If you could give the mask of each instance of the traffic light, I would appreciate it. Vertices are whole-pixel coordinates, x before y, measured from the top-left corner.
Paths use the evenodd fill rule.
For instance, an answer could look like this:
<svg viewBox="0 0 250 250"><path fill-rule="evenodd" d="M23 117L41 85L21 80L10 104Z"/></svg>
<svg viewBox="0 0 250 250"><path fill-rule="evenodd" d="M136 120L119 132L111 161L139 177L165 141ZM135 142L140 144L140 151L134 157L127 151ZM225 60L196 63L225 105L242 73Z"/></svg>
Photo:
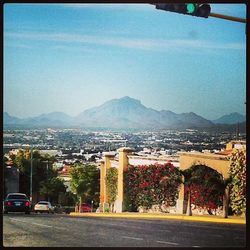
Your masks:
<svg viewBox="0 0 250 250"><path fill-rule="evenodd" d="M157 10L158 9L159 9L167 11L179 13L189 15L200 17L208 18L209 14L210 14L211 8L209 4L199 4L189 3L179 4L175 3L171 4L159 3L161 4L155 4Z"/></svg>

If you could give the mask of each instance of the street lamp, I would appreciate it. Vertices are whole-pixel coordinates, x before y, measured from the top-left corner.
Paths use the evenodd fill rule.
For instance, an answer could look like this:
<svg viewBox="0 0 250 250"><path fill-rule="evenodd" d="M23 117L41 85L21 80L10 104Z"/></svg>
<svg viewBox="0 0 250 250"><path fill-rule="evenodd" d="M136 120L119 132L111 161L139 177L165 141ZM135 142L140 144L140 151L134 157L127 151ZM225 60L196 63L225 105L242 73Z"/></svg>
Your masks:
<svg viewBox="0 0 250 250"><path fill-rule="evenodd" d="M31 144L31 166L30 181L30 203L32 203L32 182L33 168L33 147Z"/></svg>
<svg viewBox="0 0 250 250"><path fill-rule="evenodd" d="M41 162L46 163L47 174L46 175L46 183L48 183L48 170L49 166L48 163L49 165L49 160L45 160L47 161L43 161ZM48 189L47 187L47 189L47 196L49 202Z"/></svg>

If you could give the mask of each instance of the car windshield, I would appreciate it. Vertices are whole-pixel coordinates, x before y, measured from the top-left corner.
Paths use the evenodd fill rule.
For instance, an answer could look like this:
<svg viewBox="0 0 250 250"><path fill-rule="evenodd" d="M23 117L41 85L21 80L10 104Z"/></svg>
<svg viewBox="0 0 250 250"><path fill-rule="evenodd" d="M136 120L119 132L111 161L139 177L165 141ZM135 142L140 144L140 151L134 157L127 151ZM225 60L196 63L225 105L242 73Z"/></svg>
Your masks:
<svg viewBox="0 0 250 250"><path fill-rule="evenodd" d="M12 194L14 195L10 195L6 198L9 199L22 199L26 200L28 198L24 195L16 194L17 195Z"/></svg>
<svg viewBox="0 0 250 250"><path fill-rule="evenodd" d="M50 203L48 202L38 202L38 204L47 205Z"/></svg>

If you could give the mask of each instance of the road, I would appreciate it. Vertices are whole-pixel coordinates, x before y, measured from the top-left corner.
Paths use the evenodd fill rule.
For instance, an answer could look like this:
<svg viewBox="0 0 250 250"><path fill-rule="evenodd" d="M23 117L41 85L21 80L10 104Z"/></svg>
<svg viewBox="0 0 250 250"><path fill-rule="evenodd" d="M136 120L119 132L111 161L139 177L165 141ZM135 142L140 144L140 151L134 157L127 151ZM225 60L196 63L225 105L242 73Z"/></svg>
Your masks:
<svg viewBox="0 0 250 250"><path fill-rule="evenodd" d="M10 213L3 216L3 245L7 247L103 247L198 247L245 247L246 237L246 226L237 224L227 224L200 222L173 220L159 220L116 218L106 218L72 217L68 215L52 214L32 214L28 215L15 213Z"/></svg>

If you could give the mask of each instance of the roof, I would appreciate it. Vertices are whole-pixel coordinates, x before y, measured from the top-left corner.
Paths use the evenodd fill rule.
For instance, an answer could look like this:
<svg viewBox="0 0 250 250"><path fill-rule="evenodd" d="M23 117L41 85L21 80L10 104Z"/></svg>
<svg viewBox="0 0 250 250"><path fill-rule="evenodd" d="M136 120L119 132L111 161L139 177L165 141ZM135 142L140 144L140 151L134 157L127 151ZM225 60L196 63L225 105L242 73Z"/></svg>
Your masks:
<svg viewBox="0 0 250 250"><path fill-rule="evenodd" d="M62 168L62 170L58 172L60 175L68 175L70 171L70 166L66 165Z"/></svg>
<svg viewBox="0 0 250 250"><path fill-rule="evenodd" d="M225 150L221 151L214 154L221 155L230 155L231 154L233 150Z"/></svg>

